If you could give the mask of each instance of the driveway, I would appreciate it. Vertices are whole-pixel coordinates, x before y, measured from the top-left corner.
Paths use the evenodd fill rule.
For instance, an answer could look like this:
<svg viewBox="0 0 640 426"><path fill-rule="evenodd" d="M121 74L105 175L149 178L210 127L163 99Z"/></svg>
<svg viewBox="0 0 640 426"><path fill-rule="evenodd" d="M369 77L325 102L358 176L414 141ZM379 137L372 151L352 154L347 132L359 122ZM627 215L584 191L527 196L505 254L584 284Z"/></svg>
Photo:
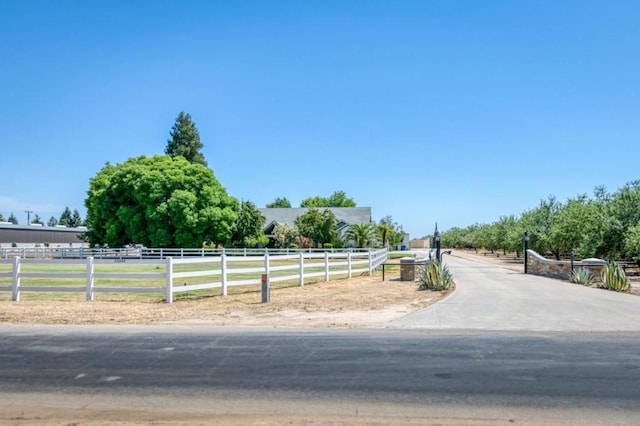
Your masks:
<svg viewBox="0 0 640 426"><path fill-rule="evenodd" d="M394 328L488 330L569 331L640 331L640 297L572 284L565 281L530 275L446 255L444 260L453 276L457 288L451 296L436 304L391 322L388 326Z"/></svg>

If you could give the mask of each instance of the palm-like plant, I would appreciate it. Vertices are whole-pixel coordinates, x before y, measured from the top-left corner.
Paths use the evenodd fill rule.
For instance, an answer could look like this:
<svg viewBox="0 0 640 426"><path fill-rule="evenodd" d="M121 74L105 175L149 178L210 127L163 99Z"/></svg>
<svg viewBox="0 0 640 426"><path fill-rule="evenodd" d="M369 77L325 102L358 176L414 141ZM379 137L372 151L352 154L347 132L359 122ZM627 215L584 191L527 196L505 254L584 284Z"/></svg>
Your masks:
<svg viewBox="0 0 640 426"><path fill-rule="evenodd" d="M351 240L355 242L357 247L362 248L366 247L367 244L375 238L375 234L373 225L369 223L363 223L361 224L357 224L351 225L345 234L345 240Z"/></svg>
<svg viewBox="0 0 640 426"><path fill-rule="evenodd" d="M390 236L395 232L394 227L387 223L382 222L384 223L380 223L377 227L378 232L380 235L380 239L381 237L383 247L386 247Z"/></svg>
<svg viewBox="0 0 640 426"><path fill-rule="evenodd" d="M584 268L580 268L575 270L571 273L570 282L572 283L584 285L589 287L593 282L594 277L592 273L588 269Z"/></svg>
<svg viewBox="0 0 640 426"><path fill-rule="evenodd" d="M434 261L436 262L431 262L424 266L424 268L420 270L419 279L419 284L420 288L427 290L441 291L449 289L453 283L453 278L447 266L440 262Z"/></svg>
<svg viewBox="0 0 640 426"><path fill-rule="evenodd" d="M628 290L630 286L630 282L623 268L619 264L614 261L608 261L602 272L601 279L602 281L599 287L619 292L624 292Z"/></svg>

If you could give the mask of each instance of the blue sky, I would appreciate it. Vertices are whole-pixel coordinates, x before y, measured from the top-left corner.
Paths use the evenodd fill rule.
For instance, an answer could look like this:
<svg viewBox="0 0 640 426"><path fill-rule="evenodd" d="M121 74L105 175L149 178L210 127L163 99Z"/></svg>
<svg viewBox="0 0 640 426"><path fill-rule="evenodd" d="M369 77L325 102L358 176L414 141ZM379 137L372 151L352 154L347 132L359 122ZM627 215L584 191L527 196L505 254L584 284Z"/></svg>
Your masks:
<svg viewBox="0 0 640 426"><path fill-rule="evenodd" d="M32 210L45 221L51 216L59 217L66 205L85 214L84 203L90 179L108 162L116 164L139 155L162 154L178 112L190 113L200 132L206 160L223 186L236 198L253 201L260 207L284 195L296 206L304 198L343 190L361 206L371 206L375 221L389 214L414 237L431 233L437 220L440 230L496 221L501 215L520 214L551 194L563 200L604 185L612 192L640 175L640 1L497 1L372 1L4 1L0 2L0 125L2 129L0 211L7 218L12 211L23 225L27 220L25 210Z"/></svg>

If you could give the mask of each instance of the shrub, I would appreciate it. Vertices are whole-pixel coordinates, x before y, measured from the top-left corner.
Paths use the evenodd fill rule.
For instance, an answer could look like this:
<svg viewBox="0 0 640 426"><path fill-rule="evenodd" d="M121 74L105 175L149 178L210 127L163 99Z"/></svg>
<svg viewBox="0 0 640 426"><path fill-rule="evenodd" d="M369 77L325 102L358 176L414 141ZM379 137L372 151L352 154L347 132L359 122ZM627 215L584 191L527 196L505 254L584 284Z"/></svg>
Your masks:
<svg viewBox="0 0 640 426"><path fill-rule="evenodd" d="M589 286L593 283L594 276L593 276L592 272L585 268L580 268L573 271L570 278L570 282L572 283Z"/></svg>
<svg viewBox="0 0 640 426"><path fill-rule="evenodd" d="M335 246L331 243L324 243L323 246L324 249L329 250L333 249L334 247Z"/></svg>
<svg viewBox="0 0 640 426"><path fill-rule="evenodd" d="M605 266L602 272L602 280L600 287L610 290L621 292L627 291L630 286L629 278L626 275L622 267L614 261L609 261Z"/></svg>
<svg viewBox="0 0 640 426"><path fill-rule="evenodd" d="M440 262L435 261L429 263L419 271L419 285L421 289L428 289L430 290L441 291L449 289L453 281L452 276L447 267Z"/></svg>

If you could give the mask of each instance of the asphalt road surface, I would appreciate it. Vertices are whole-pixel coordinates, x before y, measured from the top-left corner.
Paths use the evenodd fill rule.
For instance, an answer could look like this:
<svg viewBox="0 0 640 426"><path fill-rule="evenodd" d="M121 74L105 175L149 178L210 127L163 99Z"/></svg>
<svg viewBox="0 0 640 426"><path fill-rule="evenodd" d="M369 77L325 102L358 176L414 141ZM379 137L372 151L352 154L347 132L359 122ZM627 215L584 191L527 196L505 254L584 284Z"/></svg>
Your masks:
<svg viewBox="0 0 640 426"><path fill-rule="evenodd" d="M640 334L633 332L597 333L561 332L477 332L417 330L309 331L262 329L229 329L205 327L109 326L0 326L0 424L39 423L29 416L30 407L65 407L73 411L99 408L96 419L114 406L145 410L144 421L152 422L170 418L167 413L182 412L184 416L198 413L201 423L247 413L268 416L275 424L295 414L307 419L340 418L346 423L357 423L358 418L375 419L381 424L408 423L412 418L426 424L556 424L640 424ZM14 414L20 406L22 415Z"/></svg>

